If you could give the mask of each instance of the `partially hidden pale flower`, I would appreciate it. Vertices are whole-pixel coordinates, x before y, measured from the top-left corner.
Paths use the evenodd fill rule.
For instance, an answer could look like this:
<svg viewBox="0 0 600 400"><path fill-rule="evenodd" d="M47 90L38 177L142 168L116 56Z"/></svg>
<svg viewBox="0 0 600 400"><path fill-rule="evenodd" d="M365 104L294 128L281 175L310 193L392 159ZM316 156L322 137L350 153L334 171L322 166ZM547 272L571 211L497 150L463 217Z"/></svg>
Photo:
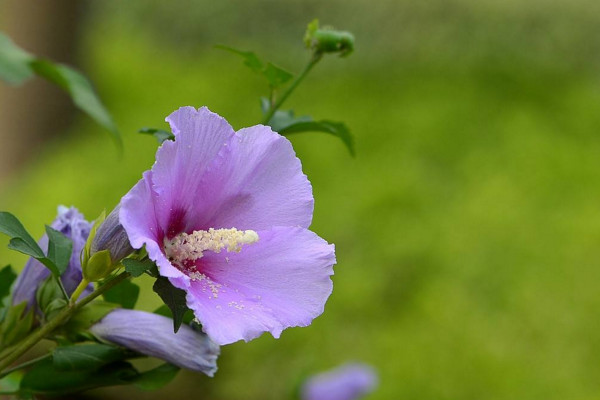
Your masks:
<svg viewBox="0 0 600 400"><path fill-rule="evenodd" d="M159 315L141 311L121 309L117 309L112 311L89 329L98 338L104 341L111 342L130 349L142 354L159 358L180 367L204 373L212 377L217 369L216 361L220 352L219 346L211 340L206 334L197 331L186 325L182 325L177 333L173 333L173 323L172 319Z"/></svg>
<svg viewBox="0 0 600 400"><path fill-rule="evenodd" d="M294 326L307 326L323 311L325 303L332 290L331 276L335 262L334 247L309 230L313 209L312 189L288 140L265 126L259 125L235 131L223 118L205 108L183 107L166 118L171 127L176 140L164 142L157 152L155 164L121 201L120 220L134 248L146 247L149 257L157 263L161 275L168 277L173 285L187 292L187 303L209 336L220 345L242 340L248 341L267 331L278 338L283 329Z"/></svg>
<svg viewBox="0 0 600 400"><path fill-rule="evenodd" d="M64 206L59 206L57 216L50 226L63 234L72 240L73 244L71 257L67 268L61 277L61 280L69 296L73 292L80 282L82 278L80 258L80 254L90 233L91 225L77 209L73 207L68 208ZM24 269L19 275L14 287L12 300L14 305L24 302L28 302L28 308L32 307L36 305L36 292L43 281L50 276L50 272L45 266L31 257L27 262ZM45 233L38 243L43 251L47 252L48 244L48 238ZM86 291L87 294L92 290L91 286Z"/></svg>
<svg viewBox="0 0 600 400"><path fill-rule="evenodd" d="M301 400L357 400L376 389L378 382L378 378L373 368L367 365L358 363L351 363L323 373L314 376L308 379L303 385L301 395Z"/></svg>

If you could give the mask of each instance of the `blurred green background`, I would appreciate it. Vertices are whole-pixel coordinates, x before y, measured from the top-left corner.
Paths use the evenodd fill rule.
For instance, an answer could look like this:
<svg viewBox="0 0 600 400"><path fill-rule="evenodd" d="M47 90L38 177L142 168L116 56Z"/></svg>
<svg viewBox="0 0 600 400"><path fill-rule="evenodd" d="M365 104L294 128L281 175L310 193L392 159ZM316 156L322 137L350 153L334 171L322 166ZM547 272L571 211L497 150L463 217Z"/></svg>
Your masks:
<svg viewBox="0 0 600 400"><path fill-rule="evenodd" d="M286 330L279 341L266 335L257 340L224 347L215 379L186 372L157 394L122 388L87 393L88 398L187 398L219 400L263 400L288 398L302 377L353 359L371 363L380 373L381 385L368 399L596 399L600 397L600 201L600 3L592 0L549 1L455 0L444 1L290 0L126 2L84 2L78 49L80 68L90 76L123 133L126 148L121 159L104 131L80 113L68 130L34 151L28 163L19 167L0 185L0 208L15 213L36 236L54 217L57 204L75 205L91 220L104 208L111 209L152 163L157 145L152 138L134 133L142 126L165 128L164 117L182 105L207 106L239 128L260 122L259 96L268 91L263 81L244 68L236 56L211 48L218 43L255 50L263 57L298 73L308 56L300 43L306 23L313 19L356 33L356 52L349 59L325 59L286 104L302 114L347 122L356 136L358 158L352 159L337 139L313 132L290 137L313 186L316 202L312 230L336 245L338 262L335 268L334 291L323 314L309 327ZM25 259L6 250L4 237L0 247L1 260L21 266ZM152 310L160 300L146 289L143 308Z"/></svg>

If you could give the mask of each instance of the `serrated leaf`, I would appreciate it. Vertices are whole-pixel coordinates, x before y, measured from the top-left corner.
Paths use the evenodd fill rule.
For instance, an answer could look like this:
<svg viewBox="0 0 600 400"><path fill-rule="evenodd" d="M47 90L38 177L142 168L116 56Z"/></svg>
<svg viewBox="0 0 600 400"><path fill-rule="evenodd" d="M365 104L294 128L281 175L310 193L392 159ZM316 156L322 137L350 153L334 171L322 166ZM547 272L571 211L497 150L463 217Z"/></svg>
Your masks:
<svg viewBox="0 0 600 400"><path fill-rule="evenodd" d="M130 273L131 277L139 277L145 272L156 266L153 261L148 259L143 261L138 260L130 258L126 258L121 261L125 268L126 272Z"/></svg>
<svg viewBox="0 0 600 400"><path fill-rule="evenodd" d="M164 303L168 306L172 313L174 324L174 332L177 333L183 321L184 316L188 309L186 301L186 292L173 286L167 278L159 277L155 282L152 289L160 296Z"/></svg>
<svg viewBox="0 0 600 400"><path fill-rule="evenodd" d="M297 121L285 126L278 131L282 135L286 135L296 133L314 131L328 133L341 139L353 157L355 156L354 141L350 131L344 123L325 120L319 121Z"/></svg>
<svg viewBox="0 0 600 400"><path fill-rule="evenodd" d="M33 56L16 45L9 37L2 33L0 33L0 79L12 85L17 85L22 83L33 76L33 72L29 64L34 58Z"/></svg>
<svg viewBox="0 0 600 400"><path fill-rule="evenodd" d="M128 384L136 378L139 374L135 368L129 363L120 361L105 365L96 370L81 370L65 371L56 368L52 359L45 359L33 365L35 366L26 373L21 382L20 387L21 391L39 394L55 395L72 393L99 387L121 385Z"/></svg>
<svg viewBox="0 0 600 400"><path fill-rule="evenodd" d="M47 256L57 268L59 275L61 275L66 271L71 257L73 245L73 241L65 236L65 235L49 226L46 226L46 233L49 239Z"/></svg>
<svg viewBox="0 0 600 400"><path fill-rule="evenodd" d="M127 309L133 309L138 299L140 290L139 286L135 284L129 280L124 280L103 294L104 299L108 302L118 304Z"/></svg>
<svg viewBox="0 0 600 400"><path fill-rule="evenodd" d="M252 70L257 73L262 73L264 68L263 63L255 53L250 51L244 51L233 48L228 46L220 45L216 45L215 48L221 49L232 53L241 56L244 60L244 64Z"/></svg>
<svg viewBox="0 0 600 400"><path fill-rule="evenodd" d="M178 366L166 363L155 368L140 374L133 382L139 388L145 390L157 390L169 383L176 376L180 369Z"/></svg>
<svg viewBox="0 0 600 400"><path fill-rule="evenodd" d="M262 74L266 77L269 83L272 88L278 88L282 86L293 78L293 74L269 62L268 62Z"/></svg>
<svg viewBox="0 0 600 400"><path fill-rule="evenodd" d="M96 94L89 80L79 72L65 65L53 63L47 60L39 59L35 59L30 62L30 66L37 75L57 85L69 93L75 105L102 126L107 129L118 146L122 146L120 134L112 118Z"/></svg>
<svg viewBox="0 0 600 400"><path fill-rule="evenodd" d="M10 289L12 284L16 278L16 273L12 269L12 268L9 264L0 270L0 301L10 293Z"/></svg>
<svg viewBox="0 0 600 400"><path fill-rule="evenodd" d="M60 346L54 349L52 354L53 364L56 369L63 371L72 371L77 370L86 371L95 370L104 365L117 361L122 360L133 354L122 348L106 344L90 343L84 343L68 346Z"/></svg>
<svg viewBox="0 0 600 400"><path fill-rule="evenodd" d="M137 132L139 133L152 135L155 137L159 144L162 144L164 141L169 140L175 140L175 136L172 133L165 130L154 128L142 128Z"/></svg>

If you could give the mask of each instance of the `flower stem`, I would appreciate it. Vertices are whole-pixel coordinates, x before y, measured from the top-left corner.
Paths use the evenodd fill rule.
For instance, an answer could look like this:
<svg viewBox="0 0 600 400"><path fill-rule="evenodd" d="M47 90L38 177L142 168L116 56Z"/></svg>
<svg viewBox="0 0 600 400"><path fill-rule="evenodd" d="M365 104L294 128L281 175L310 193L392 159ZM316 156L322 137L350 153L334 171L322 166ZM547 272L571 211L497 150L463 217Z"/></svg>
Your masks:
<svg viewBox="0 0 600 400"><path fill-rule="evenodd" d="M67 321L80 309L102 294L130 276L129 272L123 272L105 284L100 287L77 303L72 302L65 308L54 318L24 339L4 360L0 361L0 374L23 354L48 335Z"/></svg>
<svg viewBox="0 0 600 400"><path fill-rule="evenodd" d="M73 293L69 301L75 303L80 296L87 287L89 283L84 277Z"/></svg>
<svg viewBox="0 0 600 400"><path fill-rule="evenodd" d="M322 53L314 53L311 59L302 72L296 79L282 96L278 100L275 104L270 107L263 120L263 124L267 125L275 113L296 88L303 80L308 74L313 67L320 61L322 57Z"/></svg>

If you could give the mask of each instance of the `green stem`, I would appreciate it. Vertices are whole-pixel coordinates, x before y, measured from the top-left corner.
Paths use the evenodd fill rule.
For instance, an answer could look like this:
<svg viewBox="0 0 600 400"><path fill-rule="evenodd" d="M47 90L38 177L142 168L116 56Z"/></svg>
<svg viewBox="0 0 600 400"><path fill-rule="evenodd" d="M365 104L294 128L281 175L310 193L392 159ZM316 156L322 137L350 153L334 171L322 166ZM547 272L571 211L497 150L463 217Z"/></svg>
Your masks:
<svg viewBox="0 0 600 400"><path fill-rule="evenodd" d="M76 302L77 300L90 283L84 278L82 280L73 293L70 299L70 302Z"/></svg>
<svg viewBox="0 0 600 400"><path fill-rule="evenodd" d="M0 373L12 364L16 360L33 346L67 321L80 309L102 294L130 276L128 272L123 272L105 284L101 286L89 295L77 303L71 303L54 318L24 339L4 360L0 361Z"/></svg>
<svg viewBox="0 0 600 400"><path fill-rule="evenodd" d="M308 74L313 67L320 61L322 57L322 53L315 53L305 68L302 72L296 79L282 96L278 100L275 104L271 106L263 120L263 124L267 125L275 113L296 88L303 80Z"/></svg>
<svg viewBox="0 0 600 400"><path fill-rule="evenodd" d="M44 355L30 360L16 366L12 368L8 369L4 372L0 374L0 379L8 375L13 372L27 367L47 358L51 356L51 355L52 354L48 353Z"/></svg>
<svg viewBox="0 0 600 400"><path fill-rule="evenodd" d="M66 301L69 301L69 296L60 278L60 277L57 276L53 274L52 275L60 289L62 293L62 294Z"/></svg>

